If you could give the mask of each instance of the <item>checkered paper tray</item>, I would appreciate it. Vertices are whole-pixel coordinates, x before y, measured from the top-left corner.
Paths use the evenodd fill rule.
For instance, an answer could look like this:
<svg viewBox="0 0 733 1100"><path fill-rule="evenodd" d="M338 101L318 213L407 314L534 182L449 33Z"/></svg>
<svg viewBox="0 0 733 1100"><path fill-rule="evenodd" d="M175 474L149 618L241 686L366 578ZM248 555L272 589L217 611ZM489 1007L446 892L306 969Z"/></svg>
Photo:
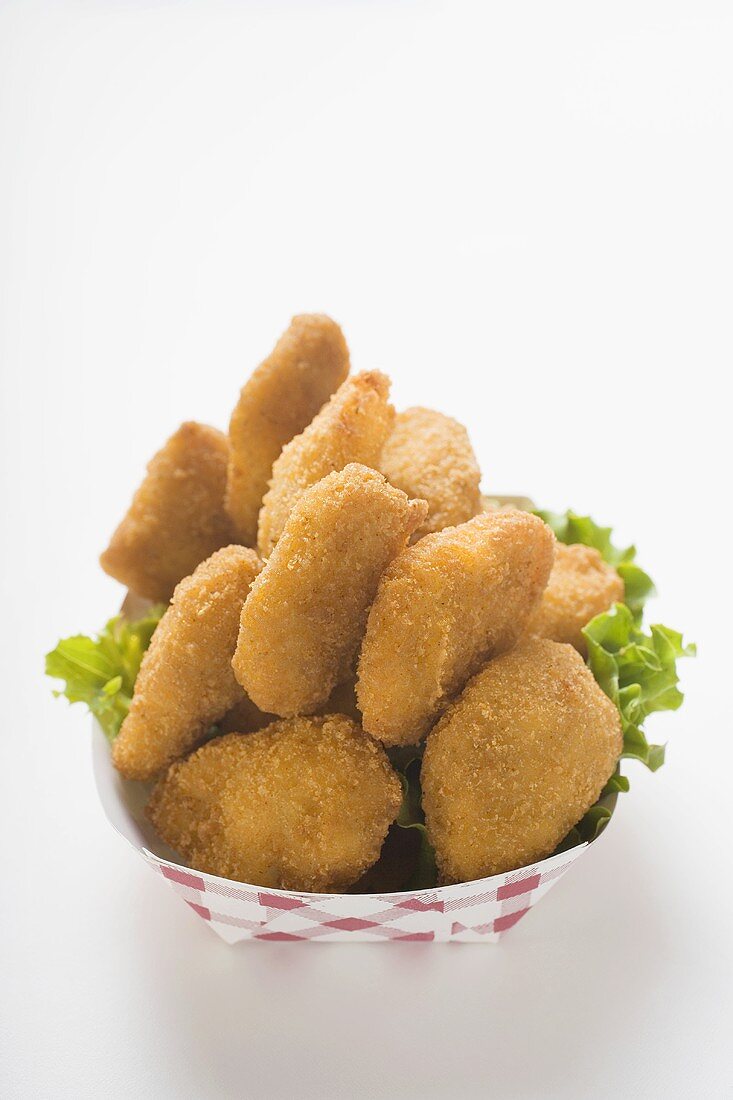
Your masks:
<svg viewBox="0 0 733 1100"><path fill-rule="evenodd" d="M532 865L511 872L471 882L419 891L378 894L319 894L269 890L195 871L176 862L176 854L159 841L143 813L148 790L141 784L123 780L112 766L107 739L95 722L93 736L94 773L101 802L111 824L194 911L228 944L246 940L349 942L426 941L495 942L527 913L589 846L587 842Z"/></svg>

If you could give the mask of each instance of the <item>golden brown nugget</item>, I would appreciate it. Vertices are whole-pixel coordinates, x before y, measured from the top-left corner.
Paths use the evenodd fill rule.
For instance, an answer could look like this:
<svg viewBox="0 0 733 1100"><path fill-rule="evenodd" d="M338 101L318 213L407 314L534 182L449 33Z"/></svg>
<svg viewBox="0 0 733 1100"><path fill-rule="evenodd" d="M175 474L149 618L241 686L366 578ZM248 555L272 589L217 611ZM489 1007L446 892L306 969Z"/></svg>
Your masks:
<svg viewBox="0 0 733 1100"><path fill-rule="evenodd" d="M414 541L429 533L462 523L481 512L480 471L465 428L456 420L428 408L415 407L398 414L394 428L383 448L380 469L394 486L403 490L409 497L427 499L429 509L427 520L414 534Z"/></svg>
<svg viewBox="0 0 733 1100"><path fill-rule="evenodd" d="M378 859L387 831L399 811L402 798L401 785L381 746L365 735L358 725L342 715L277 721L266 729L244 736L233 733L209 742L184 761L174 765L156 787L146 812L161 837L199 871L264 887L320 892L342 891L349 887Z"/></svg>
<svg viewBox="0 0 733 1100"><path fill-rule="evenodd" d="M477 516L466 523L426 536L394 560L382 577L370 614L358 667L357 696L365 730L388 745L417 744L449 702L486 660L514 646L538 603L552 567L555 540L550 528L535 516L517 510Z"/></svg>
<svg viewBox="0 0 733 1100"><path fill-rule="evenodd" d="M429 838L434 847L443 882L467 881L506 872L549 856L588 809L596 802L622 751L623 740L618 709L603 692L577 652L571 647L546 640L530 640L492 661L471 680L456 703L452 705L428 737L421 773L422 795Z"/></svg>
<svg viewBox="0 0 733 1100"><path fill-rule="evenodd" d="M386 376L376 371L368 371L347 379L308 427L285 447L274 465L269 490L264 498L259 519L258 545L263 558L268 556L280 537L293 507L304 491L329 474L341 470L350 462L376 468L386 439L394 421L394 408L387 402L390 384Z"/></svg>
<svg viewBox="0 0 733 1100"><path fill-rule="evenodd" d="M99 559L103 570L139 595L155 601L167 602L180 579L191 574L198 564L232 539L231 523L224 509L228 445L225 435L213 428L193 422L185 422L148 464L146 476L134 496L128 511L113 535L109 545Z"/></svg>
<svg viewBox="0 0 733 1100"><path fill-rule="evenodd" d="M527 624L526 633L573 645L583 656L587 656L587 646L582 630L593 617L606 611L615 603L624 599L624 583L614 568L606 563L596 549L580 544L565 545L558 542L553 568L541 602Z"/></svg>
<svg viewBox="0 0 733 1100"><path fill-rule="evenodd" d="M239 683L259 708L285 717L316 712L327 701L335 685L348 678L364 630L366 618L382 572L426 514L425 501L411 501L376 471L357 464L351 464L328 476L302 494L292 512L278 544L252 588L242 611L240 632L233 665Z"/></svg>
<svg viewBox="0 0 733 1100"><path fill-rule="evenodd" d="M252 582L262 565L253 550L231 545L215 553L177 586L172 602L155 631L140 668L130 709L112 748L113 763L126 778L142 780L151 778L187 751L241 698L241 690L231 669L231 660L236 644L241 609Z"/></svg>
<svg viewBox="0 0 733 1100"><path fill-rule="evenodd" d="M258 515L274 465L284 445L305 428L347 376L349 369L349 352L342 332L337 324L325 315L307 314L295 317L269 357L256 369L244 386L232 415L229 428L230 452L226 498L226 505L238 538L246 545L256 545Z"/></svg>

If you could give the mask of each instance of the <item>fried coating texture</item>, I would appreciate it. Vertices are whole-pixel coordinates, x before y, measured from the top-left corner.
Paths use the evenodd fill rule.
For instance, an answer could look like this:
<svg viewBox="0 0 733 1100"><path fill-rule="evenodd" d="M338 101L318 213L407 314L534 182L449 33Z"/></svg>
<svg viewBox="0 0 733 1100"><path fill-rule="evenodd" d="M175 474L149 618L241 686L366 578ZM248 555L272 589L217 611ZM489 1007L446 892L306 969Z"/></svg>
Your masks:
<svg viewBox="0 0 733 1100"><path fill-rule="evenodd" d="M443 882L469 881L524 866L551 854L571 829L597 800L621 753L623 741L619 714L573 647L545 640L530 640L488 663L472 680L428 736L421 773L423 803L428 831Z"/></svg>
<svg viewBox="0 0 733 1100"><path fill-rule="evenodd" d="M173 766L155 788L147 812L160 837L200 871L264 887L320 892L344 891L377 861L387 830L399 811L402 796L400 783L382 748L346 717L335 715L316 718L297 718L274 722L267 729L247 735L230 734L209 742L185 760Z"/></svg>
<svg viewBox="0 0 733 1100"><path fill-rule="evenodd" d="M156 601L168 602L178 581L194 572L197 565L233 539L231 524L224 508L228 447L226 436L213 428L193 422L185 422L148 464L146 476L134 496L127 513L115 531L107 548L99 559L104 572L131 588L137 595Z"/></svg>
<svg viewBox="0 0 733 1100"><path fill-rule="evenodd" d="M386 376L377 371L361 372L346 380L307 428L284 447L273 468L270 488L263 501L259 519L258 544L261 556L268 557L281 535L294 505L305 490L332 472L342 470L349 462L377 468L384 443L394 423L394 409L388 402L390 383Z"/></svg>
<svg viewBox="0 0 733 1100"><path fill-rule="evenodd" d="M347 679L364 632L367 614L384 568L405 545L411 533L424 519L428 505L423 501L411 501L377 472L359 464L349 464L342 470L329 475L303 493L293 509L281 537L245 602L233 667L240 684L259 708L285 717L313 713L327 701L335 685Z"/></svg>
<svg viewBox="0 0 733 1100"><path fill-rule="evenodd" d="M587 656L587 646L582 630L593 617L606 611L615 603L624 599L624 583L614 568L606 563L596 549L580 544L566 545L557 543L555 560L548 584L538 607L527 624L526 634L546 638L574 646L583 656Z"/></svg>
<svg viewBox="0 0 733 1100"><path fill-rule="evenodd" d="M428 500L429 510L427 520L413 536L414 542L429 533L462 523L481 512L480 471L465 428L458 421L431 409L415 407L398 414L392 431L383 448L380 468L390 482L413 498L422 498Z"/></svg>
<svg viewBox="0 0 733 1100"><path fill-rule="evenodd" d="M365 730L389 746L418 743L448 703L487 659L514 646L541 596L553 565L554 535L538 517L517 510L477 516L466 523L426 536L394 560L383 575L369 617L358 668L357 697Z"/></svg>
<svg viewBox="0 0 733 1100"><path fill-rule="evenodd" d="M237 537L247 546L256 546L258 514L272 473L272 468L284 445L305 428L347 376L349 369L349 352L340 327L326 315L308 314L295 316L269 357L259 365L242 389L229 426L230 455L226 494L226 508L232 520Z"/></svg>
<svg viewBox="0 0 733 1100"><path fill-rule="evenodd" d="M130 709L113 744L112 757L117 770L128 779L149 780L187 751L241 698L241 691L230 665L236 644L241 610L251 584L262 565L253 550L230 545L216 552L177 586L171 604L158 625L141 664Z"/></svg>

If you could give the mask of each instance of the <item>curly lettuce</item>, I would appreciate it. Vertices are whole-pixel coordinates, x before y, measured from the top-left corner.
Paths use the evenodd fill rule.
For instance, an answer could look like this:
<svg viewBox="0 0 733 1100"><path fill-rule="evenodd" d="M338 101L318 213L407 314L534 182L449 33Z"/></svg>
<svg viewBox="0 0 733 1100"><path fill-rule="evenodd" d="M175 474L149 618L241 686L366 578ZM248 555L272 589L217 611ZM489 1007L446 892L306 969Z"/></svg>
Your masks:
<svg viewBox="0 0 733 1100"><path fill-rule="evenodd" d="M551 527L558 541L567 544L582 544L596 549L604 560L615 569L623 581L625 590L624 602L631 612L636 622L641 622L645 601L656 593L652 578L635 562L636 550L633 545L625 548L616 547L611 540L612 528L599 526L590 516L581 516L569 510L562 514L538 509L535 514Z"/></svg>
<svg viewBox="0 0 733 1100"><path fill-rule="evenodd" d="M606 562L616 570L624 583L624 601L589 622L583 632L588 644L588 664L600 686L616 705L620 713L624 738L623 758L637 759L654 772L664 763L665 746L648 743L643 727L646 718L655 711L678 709L684 698L678 688L677 659L695 654L694 645L684 646L680 633L661 625L652 625L647 635L641 627L646 600L655 593L653 581L636 562L635 546L617 547L612 540L612 528L599 526L592 518L569 510L562 514L538 509L536 514L550 526L559 541L568 544L580 543L595 548ZM617 769L599 798L561 845L561 850L597 837L610 819L617 794L629 790L629 781Z"/></svg>
<svg viewBox="0 0 733 1100"><path fill-rule="evenodd" d="M588 664L601 688L616 705L620 713L624 737L623 758L638 759L654 772L664 763L665 747L647 742L643 727L646 717L655 712L679 709L684 698L678 687L677 659L695 655L695 645L684 646L681 633L659 624L651 625L647 634L638 626L630 609L624 604L616 604L611 610L595 617L583 630L588 646Z"/></svg>
<svg viewBox="0 0 733 1100"><path fill-rule="evenodd" d="M135 682L142 659L165 608L161 605L153 607L140 619L130 622L120 615L111 619L96 637L77 635L62 640L45 658L45 671L48 676L65 682L65 687L53 693L68 699L70 703L83 702L97 719L109 741L114 740L129 709Z"/></svg>
<svg viewBox="0 0 733 1100"><path fill-rule="evenodd" d="M679 709L684 698L678 687L677 659L696 655L695 645L684 646L681 634L659 624L650 626L648 635L642 631L629 606L618 603L610 610L593 618L583 631L588 645L588 664L598 684L619 709L623 734L622 758L637 759L654 772L664 763L666 746L648 743L643 727L646 718L654 712ZM617 794L629 790L629 780L616 769L599 798L565 839L558 850L565 850L581 842L594 840L606 826L612 814Z"/></svg>

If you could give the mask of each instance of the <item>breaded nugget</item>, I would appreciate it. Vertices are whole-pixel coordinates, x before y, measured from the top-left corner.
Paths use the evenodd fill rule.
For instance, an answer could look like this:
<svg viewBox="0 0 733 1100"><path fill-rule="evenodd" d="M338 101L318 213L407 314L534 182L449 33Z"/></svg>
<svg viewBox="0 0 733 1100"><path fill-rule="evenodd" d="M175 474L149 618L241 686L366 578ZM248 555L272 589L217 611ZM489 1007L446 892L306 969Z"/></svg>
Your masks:
<svg viewBox="0 0 733 1100"><path fill-rule="evenodd" d="M348 677L365 627L367 613L384 567L405 545L410 534L426 515L426 502L411 501L374 470L352 463L342 470L329 475L304 492L293 509L278 544L252 588L242 611L240 633L232 666L241 685L258 707L285 717L314 712L326 702L335 685Z"/></svg>
<svg viewBox="0 0 733 1100"><path fill-rule="evenodd" d="M394 420L394 409L387 401L390 384L386 376L377 371L368 371L347 379L306 429L286 445L274 465L269 489L263 501L259 519L258 544L263 559L269 555L280 537L292 508L305 490L332 472L342 470L349 462L377 468L383 446Z"/></svg>
<svg viewBox="0 0 733 1100"><path fill-rule="evenodd" d="M241 690L231 669L231 659L235 649L242 605L261 564L253 550L231 545L215 553L177 586L172 602L155 631L140 668L130 709L113 744L112 754L115 767L128 779L148 780L187 751L241 698Z"/></svg>
<svg viewBox="0 0 733 1100"><path fill-rule="evenodd" d="M294 317L269 357L257 368L242 389L229 426L230 454L226 498L226 507L232 519L237 537L246 545L256 546L258 515L275 462L285 444L304 429L347 376L349 369L349 352L339 325L325 315L307 314Z"/></svg>
<svg viewBox="0 0 733 1100"><path fill-rule="evenodd" d="M127 586L140 596L167 603L180 579L191 574L198 564L232 539L231 524L224 508L228 446L226 436L213 428L193 422L185 422L148 464L146 476L134 496L128 511L111 538L109 545L99 559L104 571Z"/></svg>
<svg viewBox="0 0 733 1100"><path fill-rule="evenodd" d="M401 806L401 785L382 748L349 719L341 716L279 720L264 730L244 736L230 734L207 743L186 760L174 765L156 787L146 812L162 839L200 871L264 887L320 892L343 891L377 860L385 837Z"/></svg>
<svg viewBox="0 0 733 1100"><path fill-rule="evenodd" d="M582 633L583 629L593 617L606 611L616 602L624 600L624 583L614 568L606 563L596 549L580 544L565 545L558 542L553 568L541 602L527 624L526 633L573 645L585 657L587 653L587 645Z"/></svg>
<svg viewBox="0 0 733 1100"><path fill-rule="evenodd" d="M358 669L357 696L365 730L389 745L413 744L421 739L447 704L487 659L510 648L521 634L547 583L553 561L554 537L549 527L534 515L515 511L480 515L465 523L427 536L395 559L383 575L369 617Z"/></svg>
<svg viewBox="0 0 733 1100"><path fill-rule="evenodd" d="M505 872L547 857L598 798L621 753L623 741L619 714L573 647L545 640L530 640L488 663L472 680L428 736L421 773L423 804L428 832L444 882L461 882Z"/></svg>
<svg viewBox="0 0 733 1100"><path fill-rule="evenodd" d="M380 469L394 486L403 490L409 497L427 499L429 509L427 520L414 534L414 541L429 533L462 523L481 512L480 471L465 428L456 420L428 408L415 407L398 414L394 428L383 447Z"/></svg>

